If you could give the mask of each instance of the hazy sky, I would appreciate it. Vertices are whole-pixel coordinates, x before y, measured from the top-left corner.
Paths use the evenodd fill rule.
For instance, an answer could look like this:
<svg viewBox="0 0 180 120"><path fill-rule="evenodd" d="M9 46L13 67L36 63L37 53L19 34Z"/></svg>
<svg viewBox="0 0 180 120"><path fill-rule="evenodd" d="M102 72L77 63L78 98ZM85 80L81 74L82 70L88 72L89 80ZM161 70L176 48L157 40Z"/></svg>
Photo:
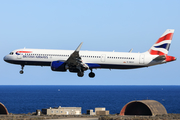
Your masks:
<svg viewBox="0 0 180 120"><path fill-rule="evenodd" d="M0 0L0 54L1 58L0 63L0 85L180 85L179 73L180 69L180 63L178 58L180 58L179 46L180 42L180 0L132 0L98 0L48 0ZM172 62L165 64L144 68L129 70L116 70L100 69L94 70L96 75L94 79L88 77L89 70L85 72L84 77L80 78L75 73L65 72L55 72L51 71L50 67L30 66L25 66L23 75L19 74L21 68L20 65L15 65L4 62L3 57L13 50L26 47L27 48L56 49L66 49L75 50L81 41L83 44L81 50L104 51L109 51L128 52L132 47L134 52L145 52L153 45L166 29L175 29L172 43L170 48L169 55L177 57L177 61Z"/></svg>

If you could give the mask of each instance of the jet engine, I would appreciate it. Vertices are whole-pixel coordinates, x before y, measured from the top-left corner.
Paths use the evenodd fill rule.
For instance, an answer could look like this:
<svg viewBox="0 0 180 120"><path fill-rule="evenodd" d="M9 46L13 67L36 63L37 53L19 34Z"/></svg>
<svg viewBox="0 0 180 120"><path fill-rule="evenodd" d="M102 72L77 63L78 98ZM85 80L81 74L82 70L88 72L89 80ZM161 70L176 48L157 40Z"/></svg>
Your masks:
<svg viewBox="0 0 180 120"><path fill-rule="evenodd" d="M51 64L51 70L54 71L59 71L63 72L67 71L67 68L65 63L60 61L53 61Z"/></svg>

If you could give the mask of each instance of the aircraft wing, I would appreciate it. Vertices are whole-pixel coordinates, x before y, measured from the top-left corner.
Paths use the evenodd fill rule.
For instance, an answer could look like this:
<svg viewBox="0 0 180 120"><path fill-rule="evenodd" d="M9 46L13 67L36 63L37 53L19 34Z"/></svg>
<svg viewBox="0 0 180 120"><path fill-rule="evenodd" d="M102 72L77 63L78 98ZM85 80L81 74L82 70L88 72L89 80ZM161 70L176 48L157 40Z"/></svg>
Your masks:
<svg viewBox="0 0 180 120"><path fill-rule="evenodd" d="M81 63L81 59L79 53L81 47L83 43L82 41L79 46L77 48L70 56L67 60L66 63L69 65L74 65L72 66L76 65L76 66L80 64Z"/></svg>
<svg viewBox="0 0 180 120"><path fill-rule="evenodd" d="M79 54L80 49L83 43L82 41L79 46L77 48L70 56L65 63L67 63L70 68L74 67L80 70L80 71L84 71L88 69L89 67L87 64L83 63L81 58Z"/></svg>

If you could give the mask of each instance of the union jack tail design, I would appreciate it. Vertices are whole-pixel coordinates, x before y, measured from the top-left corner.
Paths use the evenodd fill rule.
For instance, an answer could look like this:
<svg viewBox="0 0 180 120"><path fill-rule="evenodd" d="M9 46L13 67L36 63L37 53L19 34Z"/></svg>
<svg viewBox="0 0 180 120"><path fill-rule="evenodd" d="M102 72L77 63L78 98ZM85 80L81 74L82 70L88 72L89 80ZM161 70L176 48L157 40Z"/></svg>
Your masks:
<svg viewBox="0 0 180 120"><path fill-rule="evenodd" d="M152 55L167 55L169 50L172 39L174 33L174 29L167 29L161 36L153 46L149 49L149 53Z"/></svg>

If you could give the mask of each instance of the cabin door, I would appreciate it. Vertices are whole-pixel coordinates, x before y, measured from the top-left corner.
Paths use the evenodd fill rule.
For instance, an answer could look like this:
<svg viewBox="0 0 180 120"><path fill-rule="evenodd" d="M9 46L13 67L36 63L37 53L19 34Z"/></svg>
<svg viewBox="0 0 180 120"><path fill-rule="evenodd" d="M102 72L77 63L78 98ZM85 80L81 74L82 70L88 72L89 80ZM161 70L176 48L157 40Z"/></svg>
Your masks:
<svg viewBox="0 0 180 120"><path fill-rule="evenodd" d="M105 62L106 56L107 55L103 54L101 56L101 62Z"/></svg>
<svg viewBox="0 0 180 120"><path fill-rule="evenodd" d="M145 55L143 54L141 54L140 57L139 62L140 64L144 64L145 62L144 63L145 59Z"/></svg>

